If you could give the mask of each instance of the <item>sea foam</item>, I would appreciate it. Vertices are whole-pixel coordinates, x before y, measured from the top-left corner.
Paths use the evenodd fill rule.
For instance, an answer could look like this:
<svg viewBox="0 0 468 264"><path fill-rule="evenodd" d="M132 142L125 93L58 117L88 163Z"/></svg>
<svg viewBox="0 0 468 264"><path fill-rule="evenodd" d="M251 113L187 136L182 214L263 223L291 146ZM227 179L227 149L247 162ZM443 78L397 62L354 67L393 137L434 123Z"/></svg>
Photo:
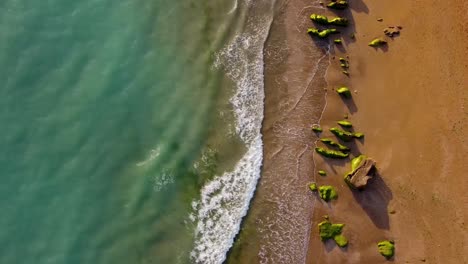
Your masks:
<svg viewBox="0 0 468 264"><path fill-rule="evenodd" d="M232 171L216 177L202 188L200 200L192 202L194 213L192 220L196 221L195 236L195 244L191 254L192 261L196 263L222 263L226 258L226 254L233 244L235 236L239 231L242 219L247 213L250 201L253 196L257 182L260 176L263 154L263 149L261 131L264 107L263 49L271 22L271 14L250 20L246 31L238 36L218 54L215 66L222 67L226 72L227 76L236 83L236 92L230 100L236 117L236 132L246 145L247 151Z"/></svg>

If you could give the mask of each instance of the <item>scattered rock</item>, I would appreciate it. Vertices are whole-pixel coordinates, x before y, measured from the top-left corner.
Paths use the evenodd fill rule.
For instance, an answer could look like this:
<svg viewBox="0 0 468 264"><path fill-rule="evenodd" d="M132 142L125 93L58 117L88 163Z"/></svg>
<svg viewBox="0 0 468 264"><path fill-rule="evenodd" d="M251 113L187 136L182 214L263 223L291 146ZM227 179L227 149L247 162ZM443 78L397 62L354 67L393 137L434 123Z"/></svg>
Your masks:
<svg viewBox="0 0 468 264"><path fill-rule="evenodd" d="M372 40L368 45L372 47L377 47L382 46L387 44L387 42L386 41L379 38Z"/></svg>
<svg viewBox="0 0 468 264"><path fill-rule="evenodd" d="M390 37L393 37L400 34L400 32L401 28L393 26L390 26L388 27L383 30L384 34Z"/></svg>
<svg viewBox="0 0 468 264"><path fill-rule="evenodd" d="M351 165L351 171L345 175L345 182L353 188L359 189L363 189L367 186L368 180L375 176L376 167L375 169L376 162L372 159L364 155L360 155L352 160Z"/></svg>
<svg viewBox="0 0 468 264"><path fill-rule="evenodd" d="M348 26L348 21L346 18L340 17L335 17L330 19L324 15L312 14L310 17L311 20L319 24L326 25Z"/></svg>
<svg viewBox="0 0 468 264"><path fill-rule="evenodd" d="M347 128L351 128L352 127L352 123L350 121L346 120L341 120L337 122L340 126Z"/></svg>
<svg viewBox="0 0 468 264"><path fill-rule="evenodd" d="M313 192L317 191L318 188L317 187L316 183L313 183L309 184L309 189Z"/></svg>
<svg viewBox="0 0 468 264"><path fill-rule="evenodd" d="M325 157L331 158L342 159L346 158L350 155L347 153L345 153L341 151L331 150L323 148L318 147L314 149L316 152Z"/></svg>
<svg viewBox="0 0 468 264"><path fill-rule="evenodd" d="M351 94L348 88L346 87L341 87L337 89L337 93L344 97L345 98L351 98Z"/></svg>
<svg viewBox="0 0 468 264"><path fill-rule="evenodd" d="M323 170L319 170L318 173L320 176L327 176L327 173Z"/></svg>
<svg viewBox="0 0 468 264"><path fill-rule="evenodd" d="M377 18L378 23L379 22L382 22L383 20L383 18Z"/></svg>
<svg viewBox="0 0 468 264"><path fill-rule="evenodd" d="M353 138L353 133L351 132L345 131L337 127L334 127L329 129L335 136L343 141L348 142L352 140Z"/></svg>
<svg viewBox="0 0 468 264"><path fill-rule="evenodd" d="M327 138L324 138L320 139L323 143L329 146L335 147L339 149L340 151L347 152L351 150L346 146L332 140L332 139Z"/></svg>
<svg viewBox="0 0 468 264"><path fill-rule="evenodd" d="M334 239L338 246L343 247L345 247L348 243L347 239L341 234L342 230L345 225L343 224L333 224L329 221L328 216L327 216L326 220L318 224L319 232L320 237L322 241L326 241L330 239Z"/></svg>
<svg viewBox="0 0 468 264"><path fill-rule="evenodd" d="M340 39L335 39L334 42L336 44L342 44L342 40Z"/></svg>
<svg viewBox="0 0 468 264"><path fill-rule="evenodd" d="M339 1L336 1L332 2L327 5L328 8L333 9L342 10L347 8L348 6L348 2L343 0Z"/></svg>
<svg viewBox="0 0 468 264"><path fill-rule="evenodd" d="M392 257L393 257L395 249L394 242L392 241L384 240L386 241L382 241L377 244L378 245L379 253L387 259L389 259Z"/></svg>
<svg viewBox="0 0 468 264"><path fill-rule="evenodd" d="M336 34L340 32L338 30L333 28L329 29L320 30L315 28L309 28L307 32L309 34L313 36L316 36L320 38L325 38L332 34Z"/></svg>
<svg viewBox="0 0 468 264"><path fill-rule="evenodd" d="M323 130L318 124L314 124L312 127L312 130L317 133L321 133Z"/></svg>
<svg viewBox="0 0 468 264"><path fill-rule="evenodd" d="M317 189L319 189L319 194L322 199L327 202L334 200L338 198L338 195L336 191L333 187L334 186L321 186Z"/></svg>

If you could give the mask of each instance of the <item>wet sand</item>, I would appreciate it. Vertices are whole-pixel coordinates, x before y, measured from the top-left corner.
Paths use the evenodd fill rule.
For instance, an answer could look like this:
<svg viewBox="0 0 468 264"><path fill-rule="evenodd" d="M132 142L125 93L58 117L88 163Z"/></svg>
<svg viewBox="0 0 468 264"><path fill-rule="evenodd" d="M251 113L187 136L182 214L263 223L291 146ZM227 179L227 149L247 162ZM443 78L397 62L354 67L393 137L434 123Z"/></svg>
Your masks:
<svg viewBox="0 0 468 264"><path fill-rule="evenodd" d="M318 169L325 169L330 175L318 180L319 184L330 184L336 186L339 193L339 199L328 204L320 202L314 211L307 263L384 263L388 262L377 252L376 242L385 239L394 239L397 252L391 262L399 263L467 263L468 241L467 231L468 201L468 182L465 174L468 169L468 146L466 142L468 118L466 85L468 81L467 42L468 32L462 21L468 21L468 3L458 0L447 2L397 0L392 2L350 1L352 20L356 37L355 42L346 36L343 48L335 48L333 52L336 56L327 75L330 89L347 84L353 93L353 100L348 102L341 100L335 92L330 91L327 96L327 105L321 125L326 129L331 127L347 113L356 131L365 133L365 140L356 142L352 149L353 156L363 153L377 160L378 176L363 192L351 191L342 180L343 176L350 168L349 162L325 160L314 154ZM344 249L337 248L332 241L323 244L318 237L317 223L321 221L324 214L330 215L331 221L345 223L344 234L349 240L349 246ZM401 36L391 39L384 36L382 30L389 25L402 25ZM366 44L376 37L385 37L389 42L387 47L375 50ZM347 55L350 63L350 78L345 77L341 72L338 59ZM384 18L381 23L376 18ZM323 136L331 136L326 131Z"/></svg>

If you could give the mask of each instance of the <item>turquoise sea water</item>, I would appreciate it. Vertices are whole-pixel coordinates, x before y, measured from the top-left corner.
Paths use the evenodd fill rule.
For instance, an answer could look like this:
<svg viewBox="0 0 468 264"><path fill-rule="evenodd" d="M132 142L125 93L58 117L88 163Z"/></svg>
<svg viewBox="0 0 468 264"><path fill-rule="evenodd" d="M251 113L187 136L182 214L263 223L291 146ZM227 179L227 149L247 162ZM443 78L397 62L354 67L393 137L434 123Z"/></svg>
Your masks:
<svg viewBox="0 0 468 264"><path fill-rule="evenodd" d="M237 4L233 1L207 1L84 0L80 1L58 0L5 0L0 2L0 123L2 128L0 163L1 178L0 191L0 263L11 264L187 263L193 246L195 224L189 221L193 201L199 199L200 189L215 173L219 173L216 147L207 147L215 136L220 145L238 140L237 136L213 135L218 123L222 132L229 132L228 124L232 125L233 117L228 100L234 86L229 85L220 69L213 67L217 52L223 48L233 34L231 25L235 15L226 15ZM225 109L225 120L220 122L219 113Z"/></svg>

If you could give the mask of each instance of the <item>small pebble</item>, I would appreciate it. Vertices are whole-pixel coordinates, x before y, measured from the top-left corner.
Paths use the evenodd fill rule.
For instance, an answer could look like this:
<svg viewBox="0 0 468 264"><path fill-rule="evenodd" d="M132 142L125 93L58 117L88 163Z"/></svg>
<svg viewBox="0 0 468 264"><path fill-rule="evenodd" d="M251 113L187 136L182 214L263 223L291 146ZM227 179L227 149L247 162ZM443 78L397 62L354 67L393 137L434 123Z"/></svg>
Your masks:
<svg viewBox="0 0 468 264"><path fill-rule="evenodd" d="M378 18L377 21L382 22L383 20L383 18Z"/></svg>

